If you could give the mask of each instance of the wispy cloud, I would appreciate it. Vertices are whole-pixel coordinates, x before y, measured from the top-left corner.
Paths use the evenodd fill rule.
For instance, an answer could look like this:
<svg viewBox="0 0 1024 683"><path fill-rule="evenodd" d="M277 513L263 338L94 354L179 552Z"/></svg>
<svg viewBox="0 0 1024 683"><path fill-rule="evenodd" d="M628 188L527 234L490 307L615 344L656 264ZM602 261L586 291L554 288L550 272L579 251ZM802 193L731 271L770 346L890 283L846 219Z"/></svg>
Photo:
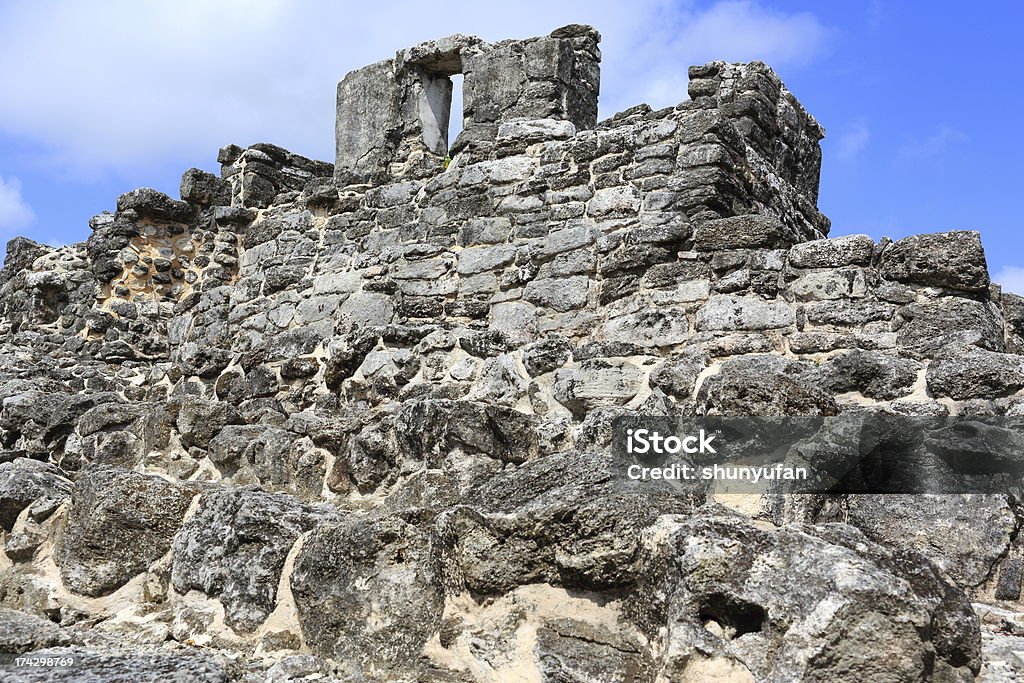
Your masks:
<svg viewBox="0 0 1024 683"><path fill-rule="evenodd" d="M1004 266L993 276L993 280L1001 285L1005 291L1024 296L1024 267L1014 266Z"/></svg>
<svg viewBox="0 0 1024 683"><path fill-rule="evenodd" d="M934 132L926 137L906 143L899 150L897 154L897 160L907 162L927 160L939 156L952 146L968 140L968 136L962 132L947 125L940 125Z"/></svg>
<svg viewBox="0 0 1024 683"><path fill-rule="evenodd" d="M0 236L10 235L12 232L25 229L35 220L35 215L32 209L25 201L21 193L22 186L20 180L13 177L5 178L0 175Z"/></svg>
<svg viewBox="0 0 1024 683"><path fill-rule="evenodd" d="M836 155L838 159L845 161L850 161L857 157L866 147L871 137L870 130L865 122L861 121L855 123L839 135L836 145Z"/></svg>
<svg viewBox="0 0 1024 683"><path fill-rule="evenodd" d="M283 0L178 0L171 2L41 0L33 3L0 3L0 63L20 65L0 72L0 131L47 151L41 161L65 173L84 175L108 171L134 171L181 158L211 159L220 145L268 140L313 157L333 158L334 85L347 71L395 54L396 49L456 32L479 34L488 40L541 35L565 23L589 22L602 31L603 73L602 116L646 100L653 106L669 106L686 98L686 66L714 59L739 60L761 59L782 67L806 64L824 48L828 31L812 13L779 11L750 0L698 3L693 0L637 0L627 4L612 0L524 0L506 5L464 0L442 3L400 3L384 0L359 6L322 0L294 3Z"/></svg>

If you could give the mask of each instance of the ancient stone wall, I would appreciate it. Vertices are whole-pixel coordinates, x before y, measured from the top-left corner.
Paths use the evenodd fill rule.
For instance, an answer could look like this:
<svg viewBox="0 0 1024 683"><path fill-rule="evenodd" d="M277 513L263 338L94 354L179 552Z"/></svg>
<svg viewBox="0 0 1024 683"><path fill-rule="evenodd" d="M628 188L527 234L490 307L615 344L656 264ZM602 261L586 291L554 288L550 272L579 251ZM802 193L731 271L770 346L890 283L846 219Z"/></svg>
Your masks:
<svg viewBox="0 0 1024 683"><path fill-rule="evenodd" d="M320 674L393 680L698 680L725 674L737 680L967 680L984 665L975 600L984 618L1023 629L1019 501L1014 495L718 499L662 488L622 491L604 476L613 419L633 415L1023 415L1024 300L991 284L978 232L958 231L877 242L862 234L826 240L830 223L816 208L822 129L763 63L693 66L688 101L658 112L642 105L596 123L598 35L575 25L537 39L490 44L462 35L427 43L348 75L339 85L338 164L334 167L264 144L220 150L221 177L193 169L183 176L180 201L144 188L119 197L115 212L94 218L89 242L55 249L16 239L0 274L0 606L0 622L26 635L11 648L73 652L97 670L188 671L195 680L290 680ZM450 75L462 72L466 83L465 131L449 150L446 132ZM985 634L987 662L1014 645Z"/></svg>
<svg viewBox="0 0 1024 683"><path fill-rule="evenodd" d="M500 123L519 118L565 120L581 130L595 127L599 89L599 34L588 26L566 26L547 37L487 44L475 37L455 35L399 51L394 59L385 60L349 73L338 85L336 175L339 182L400 177L423 178L442 170L450 148L453 154L470 145L494 141ZM461 136L450 144L448 134L452 100L452 75L464 74L464 97Z"/></svg>

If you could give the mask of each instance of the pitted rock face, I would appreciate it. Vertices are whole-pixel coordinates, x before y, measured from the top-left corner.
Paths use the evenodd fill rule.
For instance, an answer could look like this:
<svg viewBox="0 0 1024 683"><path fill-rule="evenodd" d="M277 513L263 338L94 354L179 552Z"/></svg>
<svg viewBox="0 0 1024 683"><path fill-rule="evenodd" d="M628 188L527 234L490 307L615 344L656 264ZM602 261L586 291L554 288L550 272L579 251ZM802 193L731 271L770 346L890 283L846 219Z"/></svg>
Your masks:
<svg viewBox="0 0 1024 683"><path fill-rule="evenodd" d="M826 239L830 222L816 208L823 130L767 65L714 62L690 69L689 100L656 112L643 104L598 122L599 34L575 24L538 38L490 43L462 34L418 45L348 75L339 83L336 164L314 161L267 143L219 150L220 176L190 168L182 177L180 201L145 188L122 195L113 212L94 217L88 242L57 248L13 240L0 279L0 604L55 623L0 615L17 650L80 657L85 678L168 677L175 670L198 680L272 680L318 675L357 680L773 680L970 680L987 656L1006 658L1022 628L1019 495L906 498L771 495L737 502L668 486L623 490L606 473L616 419L643 416L776 415L1024 416L1024 300L990 283L979 234L959 231L876 242L863 234ZM466 77L462 134L448 141L452 74ZM981 652L971 602L1000 602L1003 617L989 617Z"/></svg>
<svg viewBox="0 0 1024 683"><path fill-rule="evenodd" d="M149 476L120 469L93 466L82 472L73 491L67 524L59 540L59 562L64 582L72 591L91 596L105 595L120 587L161 558L170 548L174 536L180 528L184 514L196 491L195 485L171 483L158 476Z"/></svg>

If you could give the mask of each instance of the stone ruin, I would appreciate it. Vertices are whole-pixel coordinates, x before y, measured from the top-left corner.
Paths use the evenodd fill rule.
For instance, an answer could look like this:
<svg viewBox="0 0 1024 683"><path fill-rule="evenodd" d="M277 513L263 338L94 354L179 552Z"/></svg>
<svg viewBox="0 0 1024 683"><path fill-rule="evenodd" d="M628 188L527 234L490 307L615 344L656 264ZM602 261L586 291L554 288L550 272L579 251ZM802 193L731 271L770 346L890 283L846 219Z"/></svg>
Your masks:
<svg viewBox="0 0 1024 683"><path fill-rule="evenodd" d="M599 34L588 26L567 26L543 38L504 41L490 45L473 36L455 35L397 52L396 56L349 73L338 85L338 112L336 130L336 177L340 184L354 180L377 180L401 177L426 178L442 170L450 149L453 155L469 146L494 143L500 124L521 119L551 119L570 122L579 130L595 128L600 79ZM448 137L453 85L451 75L464 74L463 130L451 146Z"/></svg>
<svg viewBox="0 0 1024 683"><path fill-rule="evenodd" d="M314 161L267 143L219 150L220 176L193 169L183 175L180 200L143 188L118 197L116 211L94 217L87 242L54 248L15 238L0 274L0 652L76 658L65 680L185 677L189 680L588 681L723 680L1012 680L1024 624L1020 499L1014 494L725 498L681 495L670 489L619 491L601 474L614 418L632 415L1024 415L1024 300L991 283L978 233L959 231L876 242L863 234L826 240L830 222L816 209L823 129L764 63L691 66L688 100L665 110L640 105L598 123L599 34L587 26L567 26L543 38L493 43L458 35L420 45L347 75L339 84L336 164ZM464 74L463 131L448 141L452 74ZM5 680L56 680L54 670L6 670Z"/></svg>

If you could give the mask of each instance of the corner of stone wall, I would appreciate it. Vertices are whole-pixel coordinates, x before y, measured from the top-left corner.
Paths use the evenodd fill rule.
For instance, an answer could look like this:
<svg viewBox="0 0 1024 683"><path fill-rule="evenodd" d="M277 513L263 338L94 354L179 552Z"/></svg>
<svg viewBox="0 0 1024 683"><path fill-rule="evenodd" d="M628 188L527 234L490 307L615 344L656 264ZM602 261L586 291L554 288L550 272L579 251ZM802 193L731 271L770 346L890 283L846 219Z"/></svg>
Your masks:
<svg viewBox="0 0 1024 683"><path fill-rule="evenodd" d="M775 203L777 211L803 221L803 239L819 238L828 234L830 223L817 209L821 161L820 141L825 135L823 127L809 114L772 69L762 62L732 63L718 61L690 67L688 93L697 108L716 109L731 121L743 138L751 164L757 175L769 180L773 175L792 189L779 193L772 189L766 190L761 198L766 203Z"/></svg>

